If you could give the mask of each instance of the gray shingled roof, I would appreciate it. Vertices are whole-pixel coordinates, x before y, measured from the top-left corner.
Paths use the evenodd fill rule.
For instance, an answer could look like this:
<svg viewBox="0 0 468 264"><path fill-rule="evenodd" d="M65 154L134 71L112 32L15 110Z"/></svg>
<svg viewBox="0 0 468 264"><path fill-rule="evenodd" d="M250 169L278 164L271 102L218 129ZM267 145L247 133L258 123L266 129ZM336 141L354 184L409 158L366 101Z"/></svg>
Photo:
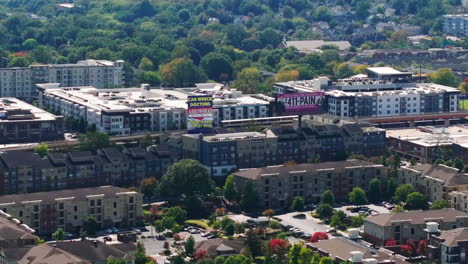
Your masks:
<svg viewBox="0 0 468 264"><path fill-rule="evenodd" d="M63 198L74 197L78 200L85 200L87 195L96 195L103 194L107 197L115 197L116 193L123 192L129 192L129 190L127 189L111 186L99 186L101 187L85 188L75 189L63 190L48 192L42 192L22 194L8 195L0 196L1 203L10 203L14 202L16 203L20 203L24 201L34 201L41 200L44 202L51 202L58 198Z"/></svg>
<svg viewBox="0 0 468 264"><path fill-rule="evenodd" d="M304 171L315 172L321 169L334 169L339 172L344 171L345 167L369 166L384 167L381 165L377 164L366 161L360 160L346 160L348 161L324 162L320 163L300 164L283 166L283 165L258 168L247 169L236 172L233 174L239 177L257 180L263 177L271 175L277 175L284 176L288 175L292 171Z"/></svg>
<svg viewBox="0 0 468 264"><path fill-rule="evenodd" d="M450 186L463 185L468 184L468 174L461 173L455 168L450 167L443 165L422 164L409 167L415 170L420 171L422 176L427 176L438 179L444 181L444 186Z"/></svg>
<svg viewBox="0 0 468 264"><path fill-rule="evenodd" d="M380 226L391 226L392 222L399 221L409 221L413 224L424 224L432 219L440 219L444 222L455 222L457 217L468 217L468 213L467 213L450 208L445 209L436 210L418 211L410 211L398 213L381 214L367 217L365 220L367 222L373 223Z"/></svg>
<svg viewBox="0 0 468 264"><path fill-rule="evenodd" d="M457 246L459 241L468 241L468 228L459 228L457 229L442 231L439 237L439 238L445 240L441 243L443 244L450 247L455 246Z"/></svg>

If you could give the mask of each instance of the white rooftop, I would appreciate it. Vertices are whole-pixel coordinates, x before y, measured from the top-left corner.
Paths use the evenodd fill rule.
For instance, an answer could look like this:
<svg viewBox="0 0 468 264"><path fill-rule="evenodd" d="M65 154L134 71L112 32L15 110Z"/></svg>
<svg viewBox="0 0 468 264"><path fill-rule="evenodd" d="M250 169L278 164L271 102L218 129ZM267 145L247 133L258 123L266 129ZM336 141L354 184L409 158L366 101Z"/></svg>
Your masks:
<svg viewBox="0 0 468 264"><path fill-rule="evenodd" d="M27 120L32 120L49 121L57 119L57 116L50 113L32 105L13 97L2 97L0 100L0 123L7 122L19 122ZM20 116L25 113L17 115L17 118L11 119L5 119L9 112L16 110L26 110L30 112L32 118L21 118Z"/></svg>
<svg viewBox="0 0 468 264"><path fill-rule="evenodd" d="M461 125L456 125L454 126L444 127L440 127L424 126L415 128L395 129L389 129L386 131L386 135L389 139L390 137L408 141L422 146L431 146L444 145L459 144L468 147L468 127Z"/></svg>
<svg viewBox="0 0 468 264"><path fill-rule="evenodd" d="M378 74L385 75L395 75L402 74L405 72L401 72L393 68L389 67L370 67L366 69L369 71L371 71Z"/></svg>

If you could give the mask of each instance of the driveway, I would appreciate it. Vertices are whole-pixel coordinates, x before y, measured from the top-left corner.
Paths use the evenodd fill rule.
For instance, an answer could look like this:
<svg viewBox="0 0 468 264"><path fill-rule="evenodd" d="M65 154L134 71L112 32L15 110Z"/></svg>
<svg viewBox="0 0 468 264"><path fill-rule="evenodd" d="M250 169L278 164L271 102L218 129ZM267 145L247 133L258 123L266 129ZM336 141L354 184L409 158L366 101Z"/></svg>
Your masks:
<svg viewBox="0 0 468 264"><path fill-rule="evenodd" d="M292 212L294 213L289 213L275 216L283 220L280 222L284 225L289 225L299 229L306 233L312 234L312 235L316 232L324 232L328 229L330 227L324 224L320 224L319 220L318 220L314 218L313 219L309 212L303 212L306 216L306 218L294 218L293 216L297 214L296 212Z"/></svg>

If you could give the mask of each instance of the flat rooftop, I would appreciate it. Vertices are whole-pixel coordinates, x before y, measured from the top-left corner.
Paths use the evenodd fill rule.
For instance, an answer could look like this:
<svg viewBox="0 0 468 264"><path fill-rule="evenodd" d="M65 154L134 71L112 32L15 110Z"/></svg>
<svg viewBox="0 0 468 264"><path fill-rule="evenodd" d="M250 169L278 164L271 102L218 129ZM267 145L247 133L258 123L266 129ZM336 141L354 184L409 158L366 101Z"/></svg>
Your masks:
<svg viewBox="0 0 468 264"><path fill-rule="evenodd" d="M446 86L432 83L422 83L406 84L405 82L404 86L410 85L410 87L405 87L404 89L398 90L368 91L356 92L337 90L326 91L326 95L331 95L337 97L360 96L364 97L369 96L380 96L397 95L403 97L411 95L422 94L434 94L448 92L458 92L460 91L456 88ZM362 83L363 86L367 85L366 83ZM354 83L355 86L360 84Z"/></svg>
<svg viewBox="0 0 468 264"><path fill-rule="evenodd" d="M395 138L407 141L423 146L431 146L444 145L459 144L463 146L468 146L468 126L458 125L454 125L456 126L442 127L423 126L415 128L395 129L387 129L386 134L387 138Z"/></svg>
<svg viewBox="0 0 468 264"><path fill-rule="evenodd" d="M132 88L110 89L98 89L90 86L78 87L58 87L58 84L39 84L38 87L45 89L45 93L62 99L70 102L85 106L96 111L119 112L134 112L132 111L147 112L156 109L187 109L187 100L190 95L212 95L214 107L230 106L241 105L243 106L250 105L268 104L275 99L264 95L243 95L242 92L232 89L227 89L221 84L200 84L195 88L155 89Z"/></svg>
<svg viewBox="0 0 468 264"><path fill-rule="evenodd" d="M29 121L51 121L55 120L59 117L39 108L13 97L4 97L0 99L0 123L14 122Z"/></svg>
<svg viewBox="0 0 468 264"><path fill-rule="evenodd" d="M401 72L393 68L389 67L370 67L366 70L382 75L397 75L406 74L410 74L412 73L405 72Z"/></svg>

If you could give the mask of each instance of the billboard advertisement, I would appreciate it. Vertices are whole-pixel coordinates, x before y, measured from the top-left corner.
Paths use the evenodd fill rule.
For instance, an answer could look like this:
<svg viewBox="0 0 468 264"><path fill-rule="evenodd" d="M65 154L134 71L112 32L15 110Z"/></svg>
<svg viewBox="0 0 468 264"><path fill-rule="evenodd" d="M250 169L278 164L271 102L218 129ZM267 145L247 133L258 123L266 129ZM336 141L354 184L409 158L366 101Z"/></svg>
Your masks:
<svg viewBox="0 0 468 264"><path fill-rule="evenodd" d="M276 97L276 106L278 114L293 115L304 115L317 114L322 112L322 108L325 97L325 92L312 92L310 93L296 93L278 94Z"/></svg>
<svg viewBox="0 0 468 264"><path fill-rule="evenodd" d="M187 125L187 131L194 133L202 133L206 131L210 131L213 127L213 115L212 111L213 107L213 99L211 95L203 95L199 96L188 96Z"/></svg>

